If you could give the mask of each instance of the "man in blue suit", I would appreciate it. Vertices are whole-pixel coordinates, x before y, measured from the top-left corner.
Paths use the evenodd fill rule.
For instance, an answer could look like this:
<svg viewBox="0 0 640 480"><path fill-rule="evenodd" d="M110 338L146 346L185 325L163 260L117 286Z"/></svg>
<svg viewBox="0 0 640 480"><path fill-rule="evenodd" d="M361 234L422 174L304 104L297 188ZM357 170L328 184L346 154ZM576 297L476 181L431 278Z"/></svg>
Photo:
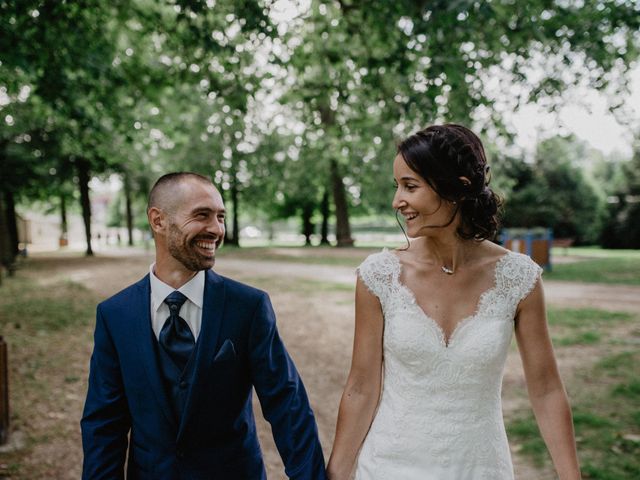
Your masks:
<svg viewBox="0 0 640 480"><path fill-rule="evenodd" d="M324 461L315 421L303 384L278 334L270 301L264 292L218 275L212 271L216 252L224 236L224 206L220 194L207 178L191 173L173 173L160 177L149 196L148 217L156 245L156 260L144 278L99 305L97 311L94 351L91 358L88 393L81 423L84 454L83 479L124 479L125 459L128 479L258 480L266 478L252 408L252 386L256 390L265 417L271 424L274 438L289 478L304 480L325 479Z"/></svg>

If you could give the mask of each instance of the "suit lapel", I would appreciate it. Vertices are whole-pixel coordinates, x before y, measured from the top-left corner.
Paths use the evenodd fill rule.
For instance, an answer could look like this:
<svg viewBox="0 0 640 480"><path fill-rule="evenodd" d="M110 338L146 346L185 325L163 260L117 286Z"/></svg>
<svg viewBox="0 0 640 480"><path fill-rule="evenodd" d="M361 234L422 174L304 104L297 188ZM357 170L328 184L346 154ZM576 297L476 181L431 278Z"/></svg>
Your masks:
<svg viewBox="0 0 640 480"><path fill-rule="evenodd" d="M222 278L211 270L207 270L205 274L205 286L204 290L201 328L197 343L193 379L188 394L178 433L178 439L180 439L192 413L197 408L197 403L201 397L200 392L202 385L200 380L201 372L206 369L207 365L211 361L214 350L217 344L223 317L225 298L225 286Z"/></svg>
<svg viewBox="0 0 640 480"><path fill-rule="evenodd" d="M137 342L140 348L141 358L152 390L160 406L160 408L172 427L177 428L176 422L170 406L159 369L154 346L155 338L151 325L150 306L150 287L149 274L138 283L138 294L139 298L133 303L131 313L136 325L137 334L139 341Z"/></svg>

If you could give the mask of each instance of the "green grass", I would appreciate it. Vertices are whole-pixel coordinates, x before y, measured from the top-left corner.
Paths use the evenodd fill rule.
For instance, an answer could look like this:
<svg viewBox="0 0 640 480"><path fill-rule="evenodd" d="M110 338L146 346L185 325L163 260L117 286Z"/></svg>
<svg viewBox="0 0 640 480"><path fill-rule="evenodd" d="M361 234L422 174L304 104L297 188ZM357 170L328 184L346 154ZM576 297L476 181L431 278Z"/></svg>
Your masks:
<svg viewBox="0 0 640 480"><path fill-rule="evenodd" d="M25 436L25 443L22 449L6 453L0 453L0 478L60 478L57 473L51 474L45 462L33 462L28 460L39 447L55 444L72 445L77 444L75 428L81 406L79 399L86 391L78 360L84 365L88 360L83 353L90 340L91 326L95 317L96 296L83 285L67 281L46 282L46 275L40 278L47 283L41 284L24 276L21 270L14 277L5 280L0 288L0 331L8 345L10 390L10 417L11 435L21 431ZM52 418L51 413L58 415Z"/></svg>
<svg viewBox="0 0 640 480"><path fill-rule="evenodd" d="M612 312L590 308L578 309L561 309L549 307L548 312L548 320L553 342L556 347L561 347L575 345L594 345L600 343L607 338L606 331L608 327L620 322L627 322L633 319L633 315L623 312Z"/></svg>
<svg viewBox="0 0 640 480"><path fill-rule="evenodd" d="M545 273L545 278L553 280L618 284L640 285L640 256L632 255L624 255L614 256L610 253L607 257L581 260L571 263L557 263L553 265L552 271Z"/></svg>
<svg viewBox="0 0 640 480"><path fill-rule="evenodd" d="M594 365L580 370L569 388L573 393L573 415L579 454L584 478L596 480L630 480L640 478L640 443L637 439L640 434L640 382L637 378L640 367L640 351L636 348L604 357ZM541 465L550 461L547 452L532 415L527 414L511 420L507 427L510 438L520 446L520 451L531 458L536 464Z"/></svg>
<svg viewBox="0 0 640 480"><path fill-rule="evenodd" d="M637 378L640 370L640 351L634 349L605 357L595 365L589 374L598 379L599 388L591 389L597 395L585 396L579 404L580 410L595 412L609 421L610 425L595 429L580 429L576 426L579 436L583 437L589 453L584 465L584 472L588 477L601 480L610 479L640 479L640 442L633 440L633 435L640 435L640 418L638 414L640 402L640 383Z"/></svg>
<svg viewBox="0 0 640 480"><path fill-rule="evenodd" d="M594 246L587 247L571 247L567 249L555 247L551 250L554 257L561 257L567 255L589 258L596 258L633 259L637 260L640 259L640 250L622 249L604 249Z"/></svg>
<svg viewBox="0 0 640 480"><path fill-rule="evenodd" d="M591 365L579 369L567 383L567 389L571 392L573 415L579 454L584 478L602 480L628 480L640 478L640 393L640 380L637 375L640 370L640 350L636 346L640 340L640 330L632 328L624 337L614 338L610 332L611 327L626 322L637 321L637 316L621 312L610 312L593 309L560 309L550 308L548 314L550 329L556 350L583 345L603 344L604 356ZM540 466L550 463L550 459L534 418L530 411L516 415L507 422L507 430L510 439L522 454L529 457L534 464ZM614 348L623 350L615 353Z"/></svg>
<svg viewBox="0 0 640 480"><path fill-rule="evenodd" d="M582 308L578 309L564 308L556 308L550 307L547 312L549 325L556 326L576 328L605 326L611 324L611 322L628 321L633 319L633 314L622 312L613 312L591 308Z"/></svg>
<svg viewBox="0 0 640 480"><path fill-rule="evenodd" d="M584 331L573 335L558 337L554 337L553 341L554 345L559 346L582 345L590 345L600 343L602 337L598 332L590 331Z"/></svg>
<svg viewBox="0 0 640 480"><path fill-rule="evenodd" d="M4 327L10 324L16 329L24 329L30 332L44 331L49 332L57 331L70 327L87 324L94 316L96 301L85 286L68 281L53 284L45 288L37 288L23 278L16 278L5 282L2 287L2 294L0 298L0 327Z"/></svg>
<svg viewBox="0 0 640 480"><path fill-rule="evenodd" d="M546 446L539 433L539 430L536 422L532 415L518 418L507 423L506 427L508 436L513 443L514 439L517 443L519 452L529 457L537 467L542 467L548 460L548 456Z"/></svg>

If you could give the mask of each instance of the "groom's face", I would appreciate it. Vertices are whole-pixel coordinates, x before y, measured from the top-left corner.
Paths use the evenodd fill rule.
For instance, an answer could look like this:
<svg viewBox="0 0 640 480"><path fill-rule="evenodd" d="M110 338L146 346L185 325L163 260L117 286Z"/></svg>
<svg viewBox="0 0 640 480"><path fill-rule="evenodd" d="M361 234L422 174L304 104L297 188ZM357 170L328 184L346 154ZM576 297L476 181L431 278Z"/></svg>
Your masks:
<svg viewBox="0 0 640 480"><path fill-rule="evenodd" d="M186 268L191 271L198 271L212 268L215 262L215 252L222 242L225 232L225 209L221 196L214 186L201 181L187 180L181 186L181 191L174 210L169 216L166 237L167 248L171 256L177 260Z"/></svg>

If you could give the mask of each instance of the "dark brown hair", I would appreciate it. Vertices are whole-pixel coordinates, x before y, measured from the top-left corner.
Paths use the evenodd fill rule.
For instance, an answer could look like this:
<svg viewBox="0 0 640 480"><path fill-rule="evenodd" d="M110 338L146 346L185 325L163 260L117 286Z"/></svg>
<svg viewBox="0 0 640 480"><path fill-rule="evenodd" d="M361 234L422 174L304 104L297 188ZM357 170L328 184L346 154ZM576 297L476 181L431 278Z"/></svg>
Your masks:
<svg viewBox="0 0 640 480"><path fill-rule="evenodd" d="M419 174L440 197L458 205L461 221L457 231L458 235L465 239L494 239L499 225L499 217L502 201L488 186L490 179L489 170L484 149L480 139L468 128L455 124L443 124L430 126L410 136L398 145L398 152L412 170ZM459 177L466 177L470 182L463 181Z"/></svg>

